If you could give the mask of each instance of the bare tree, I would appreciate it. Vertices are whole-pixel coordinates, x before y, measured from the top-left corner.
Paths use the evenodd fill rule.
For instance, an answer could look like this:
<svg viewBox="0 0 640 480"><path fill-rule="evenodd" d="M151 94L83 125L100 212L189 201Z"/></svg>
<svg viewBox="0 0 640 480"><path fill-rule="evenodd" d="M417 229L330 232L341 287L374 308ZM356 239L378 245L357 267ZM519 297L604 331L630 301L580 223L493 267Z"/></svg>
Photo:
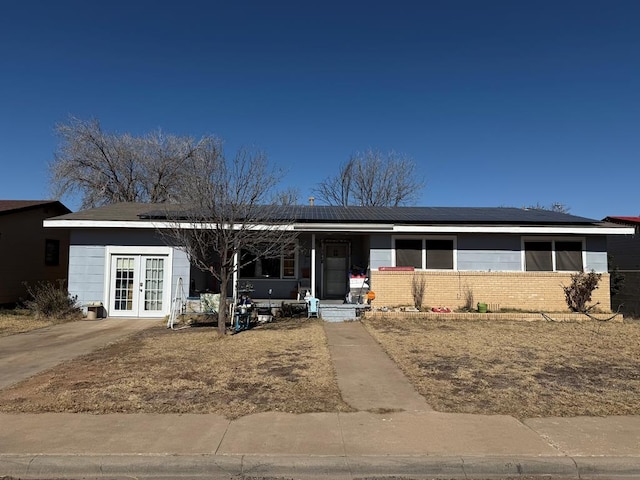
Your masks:
<svg viewBox="0 0 640 480"><path fill-rule="evenodd" d="M277 192L272 196L271 203L279 205L294 205L298 204L300 194L299 193L299 189L296 187L289 187Z"/></svg>
<svg viewBox="0 0 640 480"><path fill-rule="evenodd" d="M203 271L209 272L219 281L221 301L218 316L218 333L224 336L227 317L226 301L229 284L241 267L260 258L275 258L294 248L296 234L290 227L292 222L288 207L268 203L280 177L279 172L271 167L265 154L241 150L230 161L218 149L210 149L207 155L198 155L192 166L193 170L180 194L182 207L167 205L166 215L169 220L170 228L164 232L178 248L184 249L192 265ZM250 255L242 256L247 251Z"/></svg>
<svg viewBox="0 0 640 480"><path fill-rule="evenodd" d="M424 186L423 176L418 172L415 162L407 156L392 151L385 153L370 149L364 152L352 155L347 162L341 165L337 175L328 177L319 183L314 192L319 201L331 205L346 206L350 205L369 206L397 206L415 203L416 197L419 192Z"/></svg>
<svg viewBox="0 0 640 480"><path fill-rule="evenodd" d="M547 206L543 205L539 203L537 203L534 205L525 208L536 210L543 210L561 213L568 213L571 208L560 202L554 202Z"/></svg>
<svg viewBox="0 0 640 480"><path fill-rule="evenodd" d="M337 175L328 177L320 183L313 190L318 200L329 205L348 206L351 202L351 194L353 179L353 172L355 160L352 156L348 161L340 166Z"/></svg>
<svg viewBox="0 0 640 480"><path fill-rule="evenodd" d="M138 137L127 134L105 133L97 120L82 120L73 117L66 123L58 124L55 129L60 140L60 144L49 167L53 191L56 198L66 194L80 193L82 209L118 202L150 202L155 203L175 200L189 164L194 162L200 151L221 148L221 141L211 136L196 140L190 137L166 135L159 131Z"/></svg>

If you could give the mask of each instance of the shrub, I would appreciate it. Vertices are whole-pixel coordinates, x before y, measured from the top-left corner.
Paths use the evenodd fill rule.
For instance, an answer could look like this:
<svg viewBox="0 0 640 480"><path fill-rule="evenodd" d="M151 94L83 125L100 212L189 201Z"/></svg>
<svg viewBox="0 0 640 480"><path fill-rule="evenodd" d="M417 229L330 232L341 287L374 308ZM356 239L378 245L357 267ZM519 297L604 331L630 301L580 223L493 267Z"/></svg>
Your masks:
<svg viewBox="0 0 640 480"><path fill-rule="evenodd" d="M56 282L49 282L47 281L39 282L33 286L26 283L24 283L30 298L24 302L25 307L36 317L50 317L56 319L67 319L73 317L79 317L81 314L81 309L77 301L77 296L71 297L66 289L64 280L59 280Z"/></svg>
<svg viewBox="0 0 640 480"><path fill-rule="evenodd" d="M414 302L414 308L421 309L423 304L424 294L426 287L426 280L424 276L418 274L414 274L412 280L412 294Z"/></svg>
<svg viewBox="0 0 640 480"><path fill-rule="evenodd" d="M469 285L465 285L464 296L465 301L464 306L464 310L469 312L473 310L474 310L474 295L473 290Z"/></svg>
<svg viewBox="0 0 640 480"><path fill-rule="evenodd" d="M571 275L571 285L563 287L567 304L572 312L586 313L596 306L586 307L587 303L591 301L591 296L594 290L598 288L598 284L602 274L597 274L593 271L587 273L581 272Z"/></svg>

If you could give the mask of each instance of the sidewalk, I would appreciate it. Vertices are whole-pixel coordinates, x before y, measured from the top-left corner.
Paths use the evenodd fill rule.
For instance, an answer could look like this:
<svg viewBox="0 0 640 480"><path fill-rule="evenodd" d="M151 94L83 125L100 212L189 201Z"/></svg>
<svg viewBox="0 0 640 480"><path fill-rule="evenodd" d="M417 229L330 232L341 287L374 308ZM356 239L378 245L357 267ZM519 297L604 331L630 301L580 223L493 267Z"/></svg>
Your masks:
<svg viewBox="0 0 640 480"><path fill-rule="evenodd" d="M297 415L281 413L263 413L230 421L215 415L193 415L113 414L109 415L53 414L22 415L0 414L0 474L23 478L125 477L154 478L160 477L227 478L244 475L292 478L358 478L377 475L401 475L440 476L444 478L488 478L499 475L553 475L565 478L611 478L621 476L640 478L640 417L530 419L521 422L511 417L438 413L431 409L358 322L324 324L343 399L360 411L353 413L329 413ZM0 378L7 367L0 354ZM0 353L5 343L0 341Z"/></svg>

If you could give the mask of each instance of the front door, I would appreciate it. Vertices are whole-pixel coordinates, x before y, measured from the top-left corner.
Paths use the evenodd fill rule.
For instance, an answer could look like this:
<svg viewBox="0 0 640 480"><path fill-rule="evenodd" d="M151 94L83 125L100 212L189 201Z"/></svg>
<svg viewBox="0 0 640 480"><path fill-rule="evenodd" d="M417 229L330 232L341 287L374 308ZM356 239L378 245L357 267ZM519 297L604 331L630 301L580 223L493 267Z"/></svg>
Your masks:
<svg viewBox="0 0 640 480"><path fill-rule="evenodd" d="M348 265L349 243L327 243L324 247L324 270L323 274L324 282L324 286L323 293L325 298L344 298L347 292L348 272Z"/></svg>
<svg viewBox="0 0 640 480"><path fill-rule="evenodd" d="M167 256L134 255L111 255L111 280L109 312L111 316L151 317L161 317L166 310L168 298L167 291L168 260Z"/></svg>

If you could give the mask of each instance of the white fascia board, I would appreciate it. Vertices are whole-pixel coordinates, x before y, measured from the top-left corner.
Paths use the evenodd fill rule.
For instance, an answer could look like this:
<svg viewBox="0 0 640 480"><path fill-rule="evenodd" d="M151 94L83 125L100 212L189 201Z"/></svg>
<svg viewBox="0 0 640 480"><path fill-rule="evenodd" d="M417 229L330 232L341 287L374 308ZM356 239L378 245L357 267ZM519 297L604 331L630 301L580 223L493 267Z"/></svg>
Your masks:
<svg viewBox="0 0 640 480"><path fill-rule="evenodd" d="M158 223L146 221L107 221L85 220L54 220L44 220L43 225L46 227L69 228L122 228L145 229L153 229L158 228L160 224Z"/></svg>
<svg viewBox="0 0 640 480"><path fill-rule="evenodd" d="M634 228L597 227L569 226L508 226L476 225L448 225L426 226L417 226L399 225L394 227L394 233L437 233L441 234L448 233L489 233L512 234L567 234L588 235L592 234L605 235L630 235L634 233Z"/></svg>
<svg viewBox="0 0 640 480"><path fill-rule="evenodd" d="M303 224L295 224L293 229L297 231L322 232L333 232L337 231L348 232L352 231L377 232L389 232L393 231L394 227L392 224L366 224L344 223L337 223L315 224L301 223Z"/></svg>
<svg viewBox="0 0 640 480"><path fill-rule="evenodd" d="M187 229L198 228L215 228L217 224L203 224L195 226L190 222L181 222L178 224L170 222L134 221L107 221L85 220L44 220L43 227L68 228L118 228L141 229L169 229L174 228L178 225L181 228ZM235 229L262 230L291 230L294 228L290 225L245 225L239 224L234 226Z"/></svg>
<svg viewBox="0 0 640 480"><path fill-rule="evenodd" d="M413 233L453 234L460 233L520 234L533 234L556 235L560 234L585 235L632 235L636 233L634 227L567 226L467 225L409 225L375 224L337 223L313 224L301 224L285 225L277 226L283 230L305 231L312 232L387 232L408 234ZM133 221L64 220L50 219L43 222L44 227L61 228L118 228L141 229L165 229L175 227L175 223L167 222ZM265 229L274 229L274 225L254 225L249 227L238 225L237 228ZM193 228L192 224L188 222L181 222L181 228Z"/></svg>

